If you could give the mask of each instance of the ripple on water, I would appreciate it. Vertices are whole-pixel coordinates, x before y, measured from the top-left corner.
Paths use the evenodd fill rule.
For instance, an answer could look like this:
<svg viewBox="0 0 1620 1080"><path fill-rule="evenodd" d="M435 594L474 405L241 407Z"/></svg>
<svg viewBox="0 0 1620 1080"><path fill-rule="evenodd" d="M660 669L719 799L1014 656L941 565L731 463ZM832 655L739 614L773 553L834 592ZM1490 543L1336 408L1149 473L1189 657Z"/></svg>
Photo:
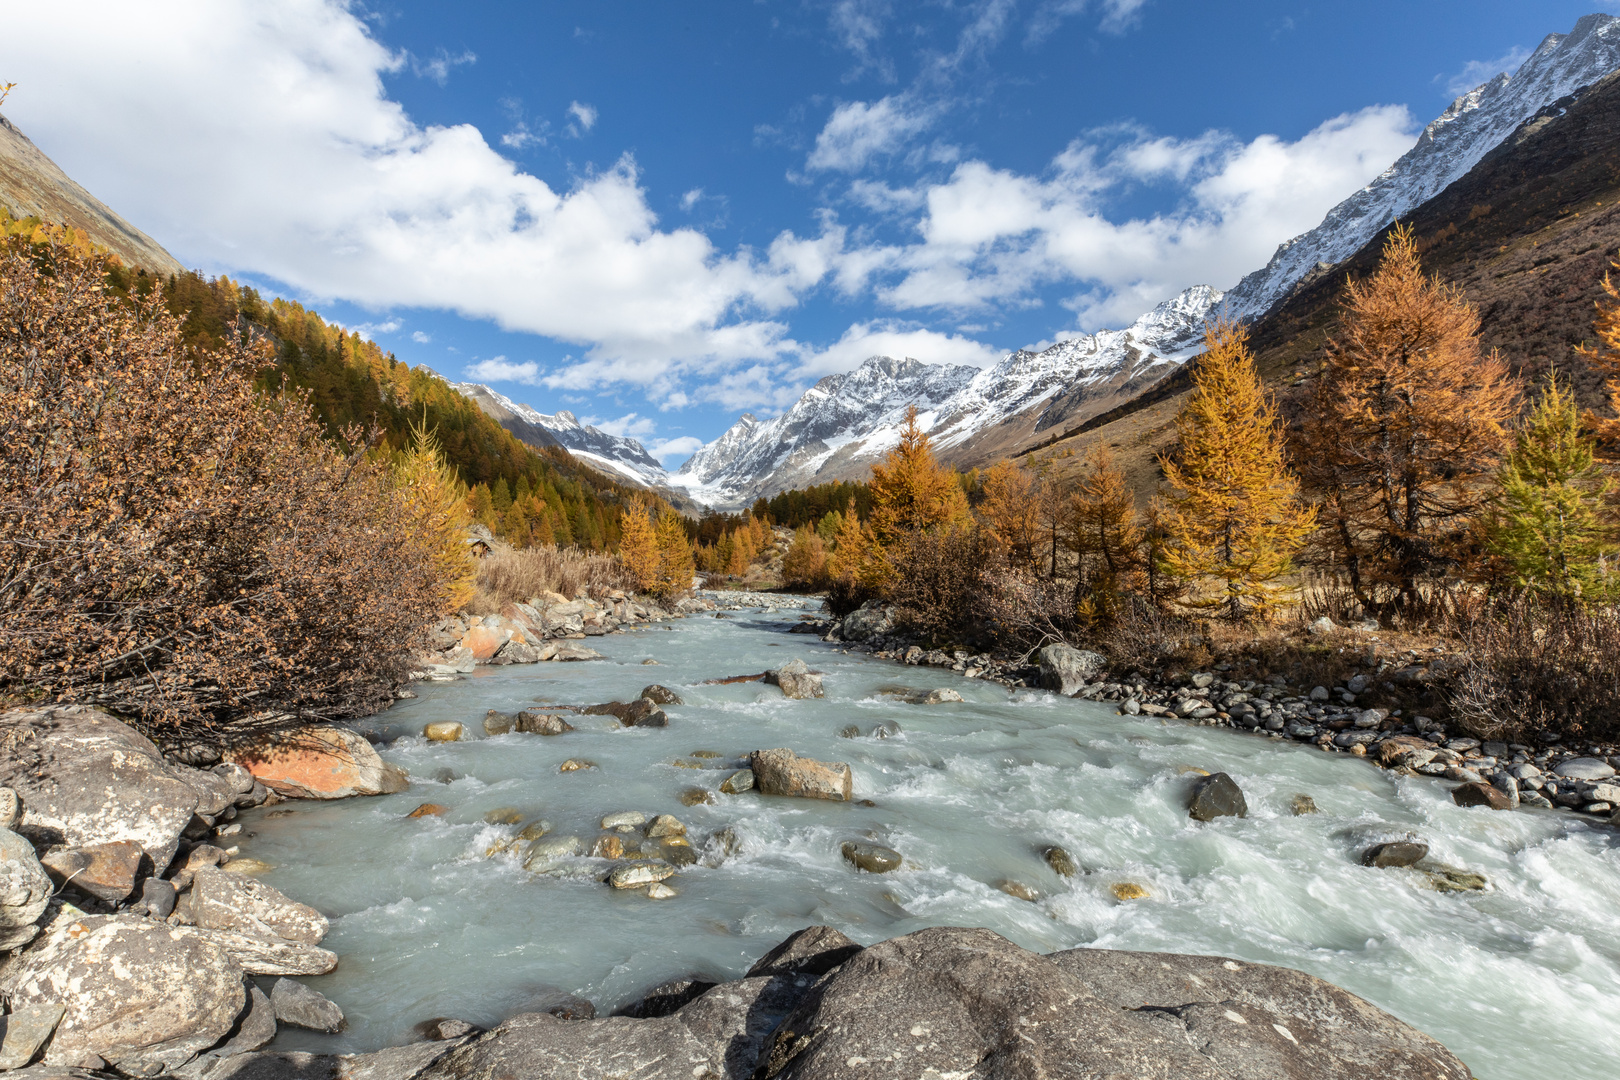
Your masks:
<svg viewBox="0 0 1620 1080"><path fill-rule="evenodd" d="M741 614L730 620L685 620L666 630L596 639L608 661L484 669L462 683L434 684L366 724L394 738L383 755L412 771L412 788L396 795L331 804L288 804L290 816L246 812L243 851L274 864L269 881L335 918L327 944L343 957L336 973L310 982L345 1007L351 1028L340 1036L284 1031L277 1046L361 1051L407 1040L416 1021L449 1014L487 1025L557 993L578 993L605 1011L674 976L735 977L791 930L823 921L866 943L932 925L981 925L1043 952L1082 945L1222 954L1298 967L1355 991L1436 1036L1490 1080L1539 1073L1550 1060L1571 1080L1606 1077L1620 1046L1620 923L1611 914L1620 889L1620 853L1614 831L1546 812L1495 813L1454 807L1444 784L1386 774L1358 760L1226 731L1113 715L1107 707L871 660L801 636L783 642L780 617ZM515 857L484 858L484 850L518 826L489 826L482 815L503 806L552 822L552 834L595 838L602 815L621 808L677 815L705 861L670 880L680 895L659 903L600 884L611 864L582 857L560 860L557 875L529 875ZM436 745L418 737L425 722L457 719L479 733L484 710L624 700L655 679L682 694L667 729L624 729L609 717L569 717L579 730L555 738L516 734ZM776 746L851 764L864 806L717 794L715 803L683 806L679 795L693 785L715 790L747 750ZM1485 874L1487 890L1453 895L1426 890L1421 872L1362 868L1360 850L1410 832L1423 837L1436 860ZM1198 824L1185 817L1190 768L1229 772L1245 790L1250 817ZM827 673L825 700L791 702L764 684L703 685L703 680L760 671L796 655ZM846 839L872 840L903 852L904 866L886 876L854 872L839 851ZM965 702L925 708L883 691L957 688ZM1081 872L1060 878L1040 854L1047 844L1064 846ZM724 754L710 769L676 767L699 748ZM1037 890L1036 902L1011 897L997 887L1009 878ZM426 800L452 807L443 818L404 818ZM726 859L711 834L731 827L738 853ZM1321 813L1294 817L1294 794L1311 794ZM1144 887L1147 897L1121 901L1112 888L1124 882ZM578 756L600 768L559 775L558 765ZM889 739L864 735L883 722L901 726Z"/></svg>

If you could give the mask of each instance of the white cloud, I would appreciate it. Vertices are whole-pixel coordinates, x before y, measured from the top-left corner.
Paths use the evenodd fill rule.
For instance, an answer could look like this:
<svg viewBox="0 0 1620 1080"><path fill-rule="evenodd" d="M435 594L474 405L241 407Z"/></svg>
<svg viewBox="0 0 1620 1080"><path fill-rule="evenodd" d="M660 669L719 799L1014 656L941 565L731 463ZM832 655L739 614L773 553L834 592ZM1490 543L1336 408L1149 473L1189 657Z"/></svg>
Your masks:
<svg viewBox="0 0 1620 1080"><path fill-rule="evenodd" d="M457 55L451 55L441 47L434 57L425 61L413 56L409 58L414 75L431 79L441 86L446 85L450 71L455 67L476 62L476 55L468 49Z"/></svg>
<svg viewBox="0 0 1620 1080"><path fill-rule="evenodd" d="M569 105L568 114L574 118L574 122L569 124L567 129L570 135L577 138L582 137L583 133L588 132L595 126L599 115L597 109L589 105L574 101Z"/></svg>
<svg viewBox="0 0 1620 1080"><path fill-rule="evenodd" d="M932 123L932 116L898 96L891 95L871 104L859 101L844 103L836 108L817 138L816 143L807 160L807 167L813 170L859 171L874 157L893 153Z"/></svg>
<svg viewBox="0 0 1620 1080"><path fill-rule="evenodd" d="M803 281L799 266L775 267L744 250L725 255L698 230L661 228L645 197L633 159L585 172L569 190L556 190L502 157L473 126L422 127L386 96L382 76L404 62L376 40L346 0L247 0L235 3L175 0L161 17L121 0L79 0L73 3L12 5L6 32L19 40L74 40L73 50L25 49L6 73L35 91L8 103L8 113L59 165L194 266L272 277L313 298L339 298L378 309L413 306L444 309L579 345L614 378L670 378L686 370L779 356L789 347L784 324L757 316L793 305Z"/></svg>
<svg viewBox="0 0 1620 1080"><path fill-rule="evenodd" d="M412 340L419 344L427 344L431 343L432 339L431 335L422 331L414 331L411 336Z"/></svg>
<svg viewBox="0 0 1620 1080"><path fill-rule="evenodd" d="M540 385L540 370L537 364L531 361L518 363L509 362L505 356L497 356L491 359L482 360L467 366L463 373L471 380L481 382L516 382L528 385Z"/></svg>
<svg viewBox="0 0 1620 1080"><path fill-rule="evenodd" d="M895 73L892 61L877 54L876 47L883 35L885 21L892 15L892 7L888 0L840 0L832 6L829 23L840 42L856 59L856 67L846 76L846 80L852 80L870 71L884 82L895 82Z"/></svg>
<svg viewBox="0 0 1620 1080"><path fill-rule="evenodd" d="M394 318L380 323L362 323L355 325L352 329L366 339L374 341L377 334L392 334L398 331L403 325L399 319Z"/></svg>
<svg viewBox="0 0 1620 1080"><path fill-rule="evenodd" d="M806 348L802 354L800 373L815 376L851 370L870 357L880 355L902 358L909 357L930 363L964 364L983 368L1001 360L1002 353L983 343L957 334L946 334L909 324L887 321L853 323L836 342L823 349Z"/></svg>
<svg viewBox="0 0 1620 1080"><path fill-rule="evenodd" d="M1458 72L1448 76L1436 76L1434 82L1442 84L1449 96L1459 96L1475 88L1502 73L1513 74L1531 54L1531 50L1515 46L1502 56L1492 60L1470 61Z"/></svg>
<svg viewBox="0 0 1620 1080"><path fill-rule="evenodd" d="M633 412L614 420L604 420L593 417L581 418L581 423L595 427L607 434L618 437L644 438L653 434L656 429L656 423L651 419Z"/></svg>
<svg viewBox="0 0 1620 1080"><path fill-rule="evenodd" d="M666 462L673 458L686 459L705 445L702 439L691 436L683 436L675 438L655 441L644 445L650 455L662 462Z"/></svg>
<svg viewBox="0 0 1620 1080"><path fill-rule="evenodd" d="M680 204L683 210L690 212L703 197L704 193L702 187L689 190L681 197Z"/></svg>
<svg viewBox="0 0 1620 1080"><path fill-rule="evenodd" d="M1046 177L1026 176L971 160L958 166L947 181L920 188L925 209L918 223L919 243L843 253L833 266L838 281L878 279L882 299L900 310L935 309L960 312L1028 303L1035 288L1057 283L1078 287L1068 303L1088 326L1125 322L1189 285L1206 282L1223 288L1267 261L1278 244L1316 225L1330 208L1378 174L1411 145L1417 127L1404 107L1379 106L1332 118L1292 143L1267 134L1244 144L1216 132L1185 140L1150 138L1139 131L1111 148L1094 141L1077 141L1055 159ZM1152 217L1115 221L1108 216L1108 201L1121 187L1145 181L1174 183L1185 190L1184 206Z"/></svg>

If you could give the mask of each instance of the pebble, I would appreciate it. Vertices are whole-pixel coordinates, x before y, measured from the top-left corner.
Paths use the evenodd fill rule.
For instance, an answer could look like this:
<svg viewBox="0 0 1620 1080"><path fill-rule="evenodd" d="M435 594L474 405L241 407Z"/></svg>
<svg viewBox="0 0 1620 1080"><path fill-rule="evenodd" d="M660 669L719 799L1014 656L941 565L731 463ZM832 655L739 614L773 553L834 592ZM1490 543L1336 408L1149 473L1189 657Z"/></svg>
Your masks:
<svg viewBox="0 0 1620 1080"><path fill-rule="evenodd" d="M1015 898L1031 902L1038 901L1039 895L1035 889L1021 882L1013 880L1004 880L996 886L1002 892Z"/></svg>
<svg viewBox="0 0 1620 1080"><path fill-rule="evenodd" d="M598 767L595 762L584 759L570 759L559 765L559 772L563 773L588 769L594 769Z"/></svg>
<svg viewBox="0 0 1620 1080"><path fill-rule="evenodd" d="M431 741L438 742L460 741L463 737L465 732L464 726L458 722L450 721L428 723L423 730L424 737Z"/></svg>
<svg viewBox="0 0 1620 1080"><path fill-rule="evenodd" d="M683 805L690 806L716 803L713 793L704 788L687 788L680 794L680 800Z"/></svg>
<svg viewBox="0 0 1620 1080"><path fill-rule="evenodd" d="M678 895L675 889L661 882L655 882L648 886L646 894L649 899L659 900L672 898Z"/></svg>
<svg viewBox="0 0 1620 1080"><path fill-rule="evenodd" d="M1117 900L1126 901L1147 898L1151 895L1146 888L1138 884L1130 882L1119 882L1110 886L1110 891Z"/></svg>
<svg viewBox="0 0 1620 1080"><path fill-rule="evenodd" d="M638 888L665 880L676 872L675 867L660 863L640 863L635 865L616 869L609 876L608 883L618 889L629 889Z"/></svg>
<svg viewBox="0 0 1620 1080"><path fill-rule="evenodd" d="M600 827L605 830L615 830L628 831L634 827L645 824L648 819L641 811L621 811L605 815L600 822Z"/></svg>
<svg viewBox="0 0 1620 1080"><path fill-rule="evenodd" d="M655 817L648 825L645 831L647 837L653 839L668 837L684 837L687 830L684 824L672 815L662 814Z"/></svg>
<svg viewBox="0 0 1620 1080"><path fill-rule="evenodd" d="M608 835L597 838L589 853L591 857L615 860L623 858L625 854L625 846L622 838L617 835Z"/></svg>
<svg viewBox="0 0 1620 1080"><path fill-rule="evenodd" d="M1361 857L1361 865L1378 868L1399 867L1410 866L1427 856L1429 850L1427 844L1413 840L1389 842L1375 845L1365 850Z"/></svg>
<svg viewBox="0 0 1620 1080"><path fill-rule="evenodd" d="M520 823L526 815L520 810L513 807L501 807L486 812L483 816L484 823L499 825L514 825Z"/></svg>

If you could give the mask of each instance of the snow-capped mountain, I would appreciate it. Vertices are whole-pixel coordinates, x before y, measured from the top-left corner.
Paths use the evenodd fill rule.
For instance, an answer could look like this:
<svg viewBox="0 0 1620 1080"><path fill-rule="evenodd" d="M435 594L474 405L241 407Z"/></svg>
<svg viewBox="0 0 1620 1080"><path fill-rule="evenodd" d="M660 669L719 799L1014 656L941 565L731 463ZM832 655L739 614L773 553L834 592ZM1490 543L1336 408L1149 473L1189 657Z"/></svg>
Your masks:
<svg viewBox="0 0 1620 1080"><path fill-rule="evenodd" d="M1259 317L1287 295L1299 280L1320 266L1328 267L1351 256L1395 220L1424 203L1467 172L1525 121L1620 67L1620 18L1599 13L1582 17L1568 35L1550 34L1513 75L1501 74L1456 99L1446 111L1426 127L1415 146L1366 187L1332 209L1318 227L1281 245L1267 266L1247 276L1225 296L1230 312L1237 317Z"/></svg>
<svg viewBox="0 0 1620 1080"><path fill-rule="evenodd" d="M1370 184L1331 210L1318 227L1282 245L1267 266L1248 275L1227 293L1198 285L1161 304L1124 330L1108 330L1060 342L1042 351L1018 350L980 371L874 357L850 375L824 378L783 416L766 422L747 414L717 441L697 452L672 479L707 501L728 506L804 484L865 476L867 466L894 444L908 404L916 404L944 459L974 465L1018 453L1036 433L1057 425L1072 426L1141 394L1199 351L1205 321L1218 306L1232 317L1253 319L1263 315L1305 278L1355 254L1391 222L1417 208L1468 172L1523 124L1620 68L1620 17L1597 14L1581 18L1568 35L1550 34L1513 75L1502 74L1462 96L1425 128L1415 146ZM884 381L879 372L906 367L906 380Z"/></svg>
<svg viewBox="0 0 1620 1080"><path fill-rule="evenodd" d="M454 382L453 387L523 441L536 446L562 446L574 456L609 473L643 485L654 486L668 484L669 474L638 440L611 435L594 426L580 424L574 414L565 410L552 414L541 413L527 405L515 402L484 384Z"/></svg>
<svg viewBox="0 0 1620 1080"><path fill-rule="evenodd" d="M894 445L909 405L930 414L970 383L980 370L971 366L935 365L874 355L851 373L823 377L783 415L763 423L748 413L717 440L695 453L669 481L687 488L694 497L722 506L745 503L761 495L842 477L847 466L859 460L859 471Z"/></svg>

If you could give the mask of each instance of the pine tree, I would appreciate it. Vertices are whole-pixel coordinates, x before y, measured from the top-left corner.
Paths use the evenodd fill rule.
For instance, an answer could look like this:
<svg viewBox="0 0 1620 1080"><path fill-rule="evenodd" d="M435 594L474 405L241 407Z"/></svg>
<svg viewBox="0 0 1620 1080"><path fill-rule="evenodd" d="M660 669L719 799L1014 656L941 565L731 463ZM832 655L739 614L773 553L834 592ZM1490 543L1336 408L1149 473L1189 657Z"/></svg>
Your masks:
<svg viewBox="0 0 1620 1080"><path fill-rule="evenodd" d="M1507 443L1506 427L1516 408L1517 387L1499 357L1480 353L1478 316L1455 289L1424 275L1410 228L1392 230L1375 273L1365 282L1347 282L1340 330L1329 343L1327 360L1307 411L1297 459L1308 483L1322 492L1323 544L1339 559L1360 602L1372 607L1393 600L1409 611L1422 605L1425 587L1462 566L1473 525L1489 492L1486 483Z"/></svg>
<svg viewBox="0 0 1620 1080"><path fill-rule="evenodd" d="M649 509L645 496L636 493L628 499L622 516L619 555L627 573L639 591L648 592L655 590L658 585L659 556L658 539L649 517Z"/></svg>
<svg viewBox="0 0 1620 1080"><path fill-rule="evenodd" d="M1560 387L1555 376L1548 384L1498 473L1498 488L1485 528L1487 549L1507 568L1509 580L1517 587L1561 600L1612 598L1620 582L1610 563L1617 551L1617 535L1605 504L1614 486L1594 457L1595 440L1582 434L1580 417L1573 394Z"/></svg>
<svg viewBox="0 0 1620 1080"><path fill-rule="evenodd" d="M476 566L470 552L466 533L473 521L465 499L461 494L455 470L445 462L436 437L423 423L412 427L412 444L399 461L394 478L405 505L406 532L426 547L438 578L445 611L457 611L472 598L476 585Z"/></svg>
<svg viewBox="0 0 1620 1080"><path fill-rule="evenodd" d="M509 487L504 477L498 477L491 489L492 505L496 514L504 516L512 504L513 496Z"/></svg>
<svg viewBox="0 0 1620 1080"><path fill-rule="evenodd" d="M655 592L666 597L680 596L691 588L695 569L691 548L682 517L674 509L665 509L658 519L656 531L656 543L658 558Z"/></svg>
<svg viewBox="0 0 1620 1080"><path fill-rule="evenodd" d="M978 508L980 519L1012 566L1031 567L1036 562L1036 550L1041 540L1040 497L1040 479L1012 461L1001 461L988 470L982 478L983 499Z"/></svg>
<svg viewBox="0 0 1620 1080"><path fill-rule="evenodd" d="M879 545L891 544L912 532L963 523L969 518L967 501L953 471L939 465L934 457L928 435L918 426L916 406L908 408L906 421L898 444L881 462L873 464L870 484L873 506L869 522L873 536Z"/></svg>
<svg viewBox="0 0 1620 1080"><path fill-rule="evenodd" d="M502 519L501 534L504 539L515 547L522 548L530 545L529 527L527 519L520 504L513 502Z"/></svg>
<svg viewBox="0 0 1620 1080"><path fill-rule="evenodd" d="M1170 488L1163 564L1175 576L1194 583L1214 579L1219 588L1182 600L1189 607L1218 610L1230 620L1268 612L1278 589L1277 580L1292 570L1291 558L1315 524L1315 513L1300 502L1297 480L1288 469L1275 403L1266 394L1246 344L1246 330L1239 323L1219 322L1207 328L1204 353L1194 374L1194 389L1176 421L1181 460L1160 460Z"/></svg>
<svg viewBox="0 0 1620 1080"><path fill-rule="evenodd" d="M816 526L816 531L823 541L824 545L830 546L834 543L842 524L843 516L838 510L831 510L821 517Z"/></svg>
<svg viewBox="0 0 1620 1080"><path fill-rule="evenodd" d="M1587 420L1601 440L1610 444L1620 442L1620 288L1615 285L1610 274L1606 273L1602 283L1603 291L1611 302L1607 305L1600 301L1597 305L1598 314L1594 324L1598 344L1577 346L1576 352L1589 362L1606 370L1609 375L1606 385L1611 409L1617 414L1617 418L1599 418L1589 414ZM1611 266L1620 270L1620 262L1613 262Z"/></svg>

